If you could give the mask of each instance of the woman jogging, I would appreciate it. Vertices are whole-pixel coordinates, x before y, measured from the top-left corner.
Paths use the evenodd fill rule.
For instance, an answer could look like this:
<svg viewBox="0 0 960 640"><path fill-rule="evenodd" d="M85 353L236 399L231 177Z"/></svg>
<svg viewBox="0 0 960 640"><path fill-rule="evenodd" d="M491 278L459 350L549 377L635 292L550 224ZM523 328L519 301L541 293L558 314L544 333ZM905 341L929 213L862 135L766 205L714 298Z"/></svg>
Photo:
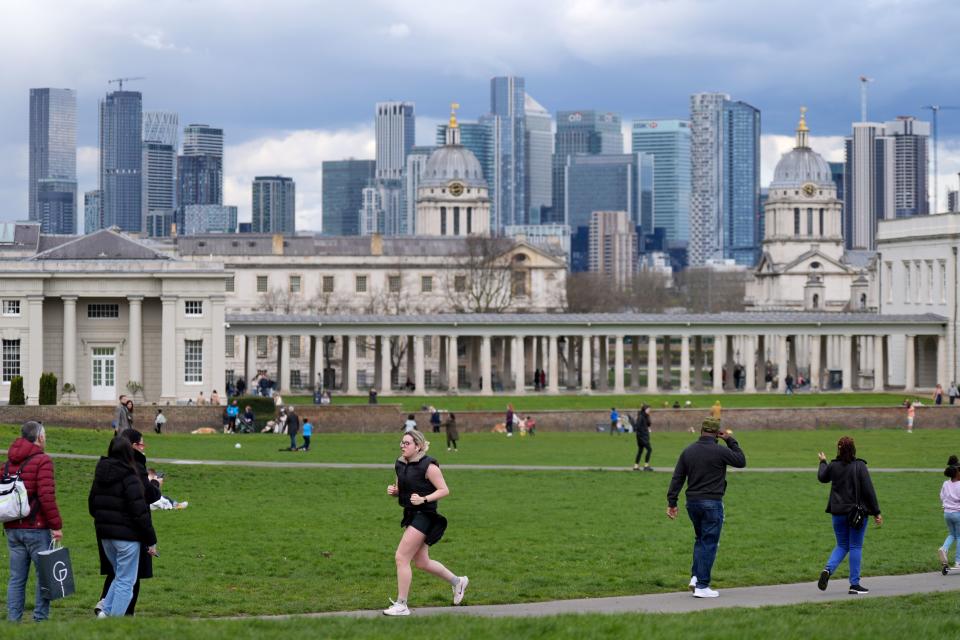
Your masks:
<svg viewBox="0 0 960 640"><path fill-rule="evenodd" d="M828 464L822 450L818 455L819 459L818 478L821 483L832 483L826 512L831 514L836 544L818 581L819 590L826 590L829 579L849 552L849 595L867 594L869 590L860 584L860 577L863 542L867 527L867 516L873 516L878 527L883 521L875 492L865 461L856 457L856 448L853 438L845 436L839 439L837 457Z"/></svg>
<svg viewBox="0 0 960 640"><path fill-rule="evenodd" d="M410 614L407 601L412 576L411 561L419 568L449 582L453 591L453 604L458 606L462 601L469 581L467 576L456 576L443 565L429 557L429 547L440 540L447 525L446 519L437 512L437 501L450 494L436 460L426 455L429 444L418 430L402 434L401 453L395 464L396 482L387 487L387 495L398 497L400 504L404 509L401 526L405 529L395 555L397 569L398 597L383 613L389 616L406 616Z"/></svg>
<svg viewBox="0 0 960 640"><path fill-rule="evenodd" d="M648 404L644 403L638 413L634 426L638 449L633 470L640 470L639 464L644 450L646 450L646 454L643 471L653 471L649 464L652 451L650 444L651 408Z"/></svg>
<svg viewBox="0 0 960 640"><path fill-rule="evenodd" d="M960 463L957 456L953 455L949 459L944 474L948 479L943 483L940 493L948 535L938 552L942 572L945 576L949 570L948 554L952 545L957 544L954 569L960 569Z"/></svg>

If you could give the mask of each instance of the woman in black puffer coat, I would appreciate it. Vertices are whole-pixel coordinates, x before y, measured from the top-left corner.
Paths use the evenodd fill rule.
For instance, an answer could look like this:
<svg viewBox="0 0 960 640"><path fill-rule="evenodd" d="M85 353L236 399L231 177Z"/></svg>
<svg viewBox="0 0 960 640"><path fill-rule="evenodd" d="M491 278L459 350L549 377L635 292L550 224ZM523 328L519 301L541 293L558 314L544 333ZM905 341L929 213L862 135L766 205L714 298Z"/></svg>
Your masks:
<svg viewBox="0 0 960 640"><path fill-rule="evenodd" d="M111 441L107 456L101 458L96 467L94 480L88 499L89 514L94 518L97 537L102 541L104 551L114 571L115 578L107 593L100 617L125 615L132 596L133 585L137 577L141 545L152 557L157 555L156 547L157 539L153 528L149 506L144 496L144 488L139 477L133 449L129 439L118 435Z"/></svg>

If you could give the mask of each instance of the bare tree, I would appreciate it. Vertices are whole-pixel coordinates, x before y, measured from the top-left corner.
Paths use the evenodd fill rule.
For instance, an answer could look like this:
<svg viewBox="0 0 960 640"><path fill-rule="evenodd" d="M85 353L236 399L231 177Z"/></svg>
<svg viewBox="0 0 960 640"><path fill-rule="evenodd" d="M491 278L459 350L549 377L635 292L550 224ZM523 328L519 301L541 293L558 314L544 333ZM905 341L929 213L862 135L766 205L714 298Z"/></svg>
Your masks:
<svg viewBox="0 0 960 640"><path fill-rule="evenodd" d="M514 290L512 257L510 251L516 244L510 238L471 236L465 240L466 252L447 276L443 285L455 312L489 313L506 311L514 301Z"/></svg>
<svg viewBox="0 0 960 640"><path fill-rule="evenodd" d="M722 271L706 268L689 268L675 276L680 294L680 303L690 311L697 313L711 313L727 311L743 311L745 307L745 297L746 283L752 277L747 271Z"/></svg>
<svg viewBox="0 0 960 640"><path fill-rule="evenodd" d="M675 292L671 289L669 276L660 272L645 271L634 274L622 287L613 286L609 275L591 272L570 274L567 278L567 297L569 312L660 312L676 303Z"/></svg>
<svg viewBox="0 0 960 640"><path fill-rule="evenodd" d="M295 314L319 314L324 315L341 308L340 299L333 293L318 292L312 297L292 293L280 288L275 288L261 295L256 310L290 315Z"/></svg>

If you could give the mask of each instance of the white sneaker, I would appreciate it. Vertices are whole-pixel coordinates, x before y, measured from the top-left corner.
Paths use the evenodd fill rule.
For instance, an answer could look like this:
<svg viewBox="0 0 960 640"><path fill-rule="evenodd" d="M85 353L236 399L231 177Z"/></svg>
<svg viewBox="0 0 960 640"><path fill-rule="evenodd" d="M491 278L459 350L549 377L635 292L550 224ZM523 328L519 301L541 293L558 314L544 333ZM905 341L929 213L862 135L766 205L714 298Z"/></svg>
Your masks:
<svg viewBox="0 0 960 640"><path fill-rule="evenodd" d="M693 594L694 598L715 598L719 596L719 592L711 589L708 587L703 588L695 588Z"/></svg>
<svg viewBox="0 0 960 640"><path fill-rule="evenodd" d="M389 608L383 610L383 614L389 616L410 616L410 611L408 607L405 603L401 603L390 600L392 604Z"/></svg>
<svg viewBox="0 0 960 640"><path fill-rule="evenodd" d="M693 592L696 588L697 582L697 578L696 576L692 576L689 583L689 590Z"/></svg>
<svg viewBox="0 0 960 640"><path fill-rule="evenodd" d="M99 619L107 618L108 617L107 613L101 610L97 615L96 617Z"/></svg>
<svg viewBox="0 0 960 640"><path fill-rule="evenodd" d="M453 593L453 605L459 605L462 601L470 579L466 576L460 576L456 585L452 587Z"/></svg>
<svg viewBox="0 0 960 640"><path fill-rule="evenodd" d="M104 600L106 599L100 599L96 604L94 608L94 611L95 615L99 617L99 616L104 609Z"/></svg>

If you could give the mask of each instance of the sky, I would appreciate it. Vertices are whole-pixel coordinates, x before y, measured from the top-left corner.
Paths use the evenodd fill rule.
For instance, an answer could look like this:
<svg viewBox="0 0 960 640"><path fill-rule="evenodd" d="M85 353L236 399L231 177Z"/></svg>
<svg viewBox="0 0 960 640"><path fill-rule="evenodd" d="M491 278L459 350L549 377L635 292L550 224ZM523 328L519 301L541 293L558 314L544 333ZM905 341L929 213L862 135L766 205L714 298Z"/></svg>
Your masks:
<svg viewBox="0 0 960 640"><path fill-rule="evenodd" d="M596 109L621 113L627 130L633 118L688 118L690 93L718 90L758 107L762 111L761 185L768 184L779 156L791 148L800 105L807 106L813 147L829 160L842 160L842 139L860 114L859 76L870 76L868 120L886 121L905 114L930 119L922 105L960 105L960 72L954 51L960 4L946 0L847 0L792 2L773 0L521 0L451 1L203 0L34 0L5 7L0 33L0 221L26 219L27 201L29 88L70 87L78 92L78 192L97 189L97 103L111 87L108 78L143 76L126 87L143 92L144 110L177 111L181 124L204 123L225 128L225 203L239 206L241 220L249 220L252 177L264 174L291 176L297 184L297 229L321 229L321 162L349 157L374 158L373 113L377 100L407 100L416 104L418 144L433 144L435 125L448 117L450 101L460 102L460 118L471 121L489 110L489 78L500 75L524 76L528 93L549 110ZM944 209L946 188L957 189L960 166L960 111L943 110L940 119L940 209Z"/></svg>

